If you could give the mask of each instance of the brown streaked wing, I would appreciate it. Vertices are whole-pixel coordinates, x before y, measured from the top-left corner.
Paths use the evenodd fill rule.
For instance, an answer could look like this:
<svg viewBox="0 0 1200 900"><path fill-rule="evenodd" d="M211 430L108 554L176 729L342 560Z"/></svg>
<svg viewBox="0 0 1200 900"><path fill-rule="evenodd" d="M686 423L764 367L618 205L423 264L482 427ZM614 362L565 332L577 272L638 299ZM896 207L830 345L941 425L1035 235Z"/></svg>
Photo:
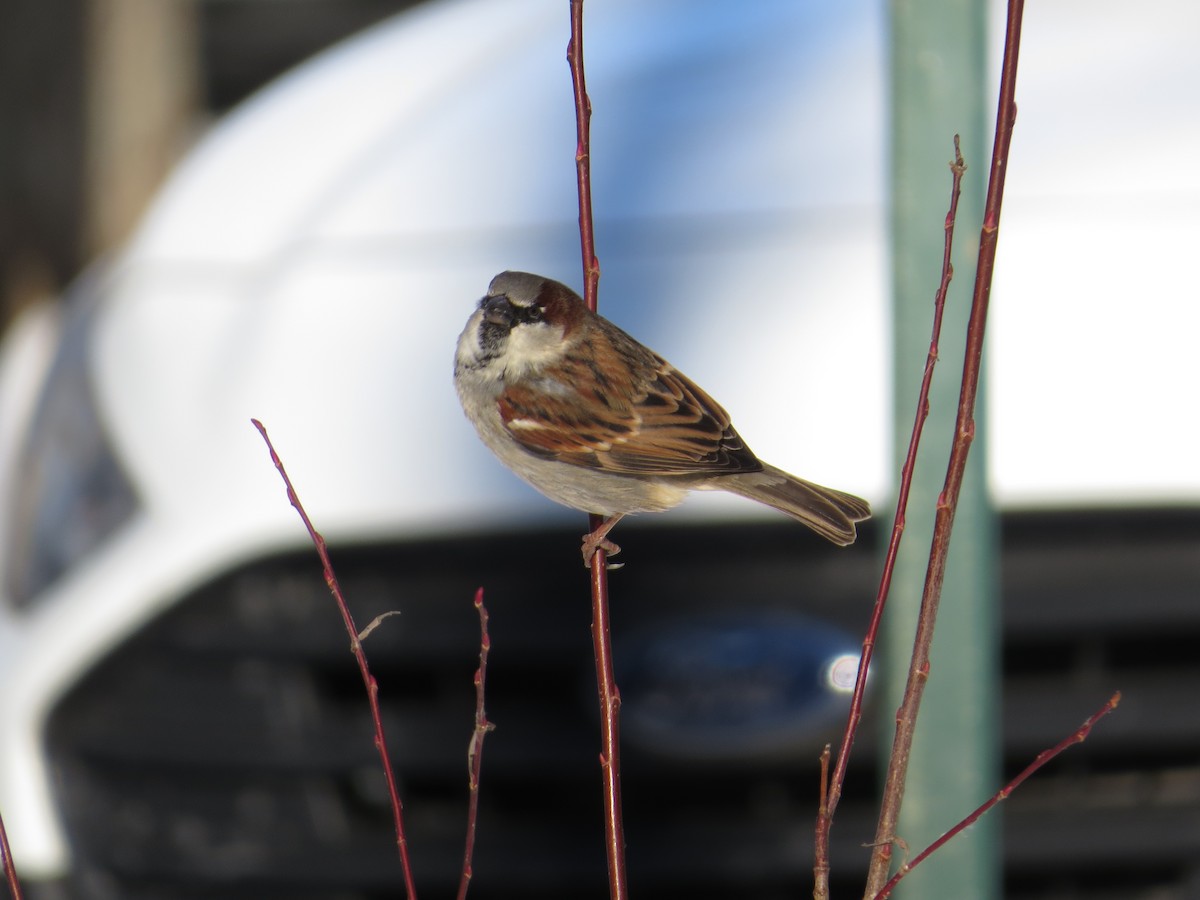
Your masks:
<svg viewBox="0 0 1200 900"><path fill-rule="evenodd" d="M763 467L732 427L727 412L705 392L655 354L652 365L637 366L636 388L628 398L608 390L603 404L582 397L574 388L580 379L555 380L553 391L541 386L512 385L505 389L498 400L502 420L514 439L533 454L576 465L629 475L711 475L758 471Z"/></svg>

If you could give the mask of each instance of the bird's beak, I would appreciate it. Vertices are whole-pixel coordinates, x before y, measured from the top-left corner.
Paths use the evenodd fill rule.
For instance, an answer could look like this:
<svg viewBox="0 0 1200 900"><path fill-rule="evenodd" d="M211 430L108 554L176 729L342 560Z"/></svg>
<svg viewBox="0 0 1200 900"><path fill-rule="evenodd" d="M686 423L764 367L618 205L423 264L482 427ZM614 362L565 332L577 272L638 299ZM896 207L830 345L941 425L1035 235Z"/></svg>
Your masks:
<svg viewBox="0 0 1200 900"><path fill-rule="evenodd" d="M485 297L482 307L484 321L488 324L511 328L513 321L513 311L511 303L505 296Z"/></svg>

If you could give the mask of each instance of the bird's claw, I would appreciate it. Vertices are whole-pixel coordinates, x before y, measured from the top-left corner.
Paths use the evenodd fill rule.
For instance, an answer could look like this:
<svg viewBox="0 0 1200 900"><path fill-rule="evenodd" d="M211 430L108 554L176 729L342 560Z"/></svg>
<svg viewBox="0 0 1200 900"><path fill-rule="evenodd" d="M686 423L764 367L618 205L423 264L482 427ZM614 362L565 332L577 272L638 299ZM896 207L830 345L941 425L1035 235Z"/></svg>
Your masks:
<svg viewBox="0 0 1200 900"><path fill-rule="evenodd" d="M583 535L582 544L582 554L585 567L590 569L592 562L597 550L604 550L607 557L612 557L621 552L621 548L602 534L598 535L594 532ZM610 564L605 567L609 570L614 570L623 567L624 563Z"/></svg>

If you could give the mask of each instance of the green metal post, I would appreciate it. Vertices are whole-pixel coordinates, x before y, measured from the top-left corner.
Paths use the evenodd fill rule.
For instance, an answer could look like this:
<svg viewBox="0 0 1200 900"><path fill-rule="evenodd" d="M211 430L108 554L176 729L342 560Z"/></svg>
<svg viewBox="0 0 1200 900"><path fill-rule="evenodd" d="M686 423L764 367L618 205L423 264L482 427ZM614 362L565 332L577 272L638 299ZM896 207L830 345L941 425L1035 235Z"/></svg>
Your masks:
<svg viewBox="0 0 1200 900"><path fill-rule="evenodd" d="M933 298L940 273L954 134L960 134L968 168L957 218L954 279L947 306L933 391L882 643L886 697L881 709L886 750L890 750L894 718L905 680L933 526L936 500L944 479L954 421L990 148L985 100L987 3L982 0L891 0L891 229L893 254L896 471L909 441L922 369L929 345ZM976 413L977 431L957 511L928 684L916 734L898 835L914 855L1000 787L997 741L1000 701L998 681L997 534L984 480L984 409ZM992 900L1001 895L999 824L994 812L940 851L903 881L897 898ZM905 852L897 845L894 859L902 860Z"/></svg>

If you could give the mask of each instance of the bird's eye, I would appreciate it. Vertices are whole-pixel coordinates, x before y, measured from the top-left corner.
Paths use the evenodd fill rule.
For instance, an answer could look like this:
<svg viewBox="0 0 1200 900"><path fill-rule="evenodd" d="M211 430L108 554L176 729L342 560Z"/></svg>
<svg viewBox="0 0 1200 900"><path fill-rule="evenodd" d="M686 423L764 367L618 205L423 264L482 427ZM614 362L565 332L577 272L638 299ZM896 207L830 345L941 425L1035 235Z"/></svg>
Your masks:
<svg viewBox="0 0 1200 900"><path fill-rule="evenodd" d="M516 317L518 321L523 324L532 324L544 321L544 308L534 305L532 306L520 306L516 307Z"/></svg>

